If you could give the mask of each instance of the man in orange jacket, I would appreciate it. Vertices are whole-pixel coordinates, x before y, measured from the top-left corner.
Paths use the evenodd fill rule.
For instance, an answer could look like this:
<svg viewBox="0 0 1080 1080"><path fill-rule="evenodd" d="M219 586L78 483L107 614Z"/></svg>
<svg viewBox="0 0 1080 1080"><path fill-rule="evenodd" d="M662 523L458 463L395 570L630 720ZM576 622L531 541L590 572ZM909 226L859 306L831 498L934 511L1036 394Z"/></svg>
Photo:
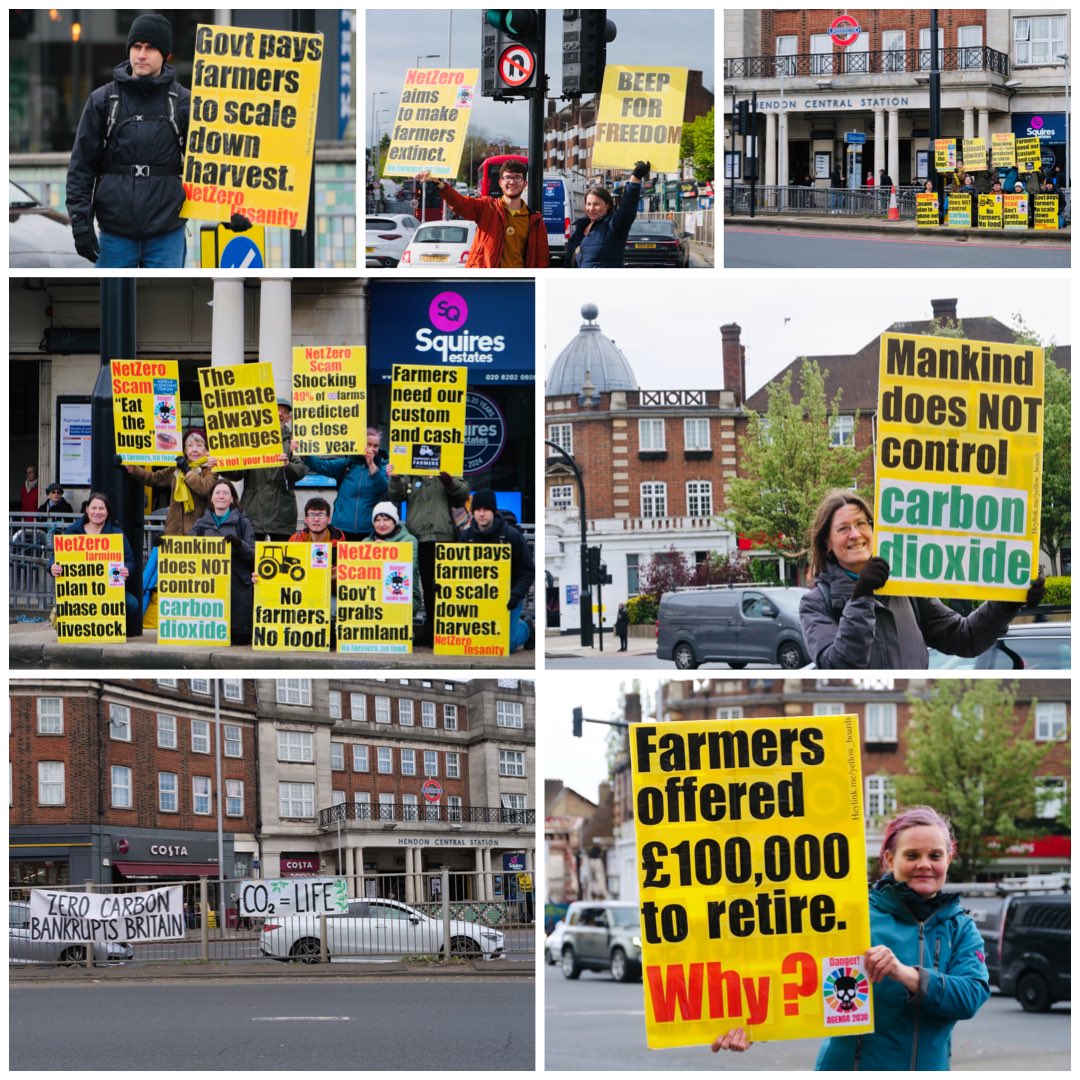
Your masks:
<svg viewBox="0 0 1080 1080"><path fill-rule="evenodd" d="M523 162L508 161L501 166L499 178L503 195L475 198L462 195L451 185L436 177L435 181L444 200L461 218L477 221L477 230L466 264L470 268L548 268L549 252L546 226L541 212L530 210L523 200L528 169ZM425 171L416 176L420 182L430 179L430 173Z"/></svg>

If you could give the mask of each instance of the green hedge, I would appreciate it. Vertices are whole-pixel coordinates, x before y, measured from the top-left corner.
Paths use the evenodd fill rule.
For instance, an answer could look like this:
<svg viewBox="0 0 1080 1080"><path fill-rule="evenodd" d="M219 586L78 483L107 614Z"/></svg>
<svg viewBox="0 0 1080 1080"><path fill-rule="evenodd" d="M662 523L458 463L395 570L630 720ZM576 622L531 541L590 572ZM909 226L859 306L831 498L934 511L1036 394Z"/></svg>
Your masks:
<svg viewBox="0 0 1080 1080"><path fill-rule="evenodd" d="M642 594L629 600L627 606L630 621L632 625L650 624L655 623L657 617L658 603L656 599L651 596Z"/></svg>
<svg viewBox="0 0 1080 1080"><path fill-rule="evenodd" d="M1046 588L1044 603L1058 606L1071 607L1071 577L1059 576L1057 577L1050 577L1046 579Z"/></svg>

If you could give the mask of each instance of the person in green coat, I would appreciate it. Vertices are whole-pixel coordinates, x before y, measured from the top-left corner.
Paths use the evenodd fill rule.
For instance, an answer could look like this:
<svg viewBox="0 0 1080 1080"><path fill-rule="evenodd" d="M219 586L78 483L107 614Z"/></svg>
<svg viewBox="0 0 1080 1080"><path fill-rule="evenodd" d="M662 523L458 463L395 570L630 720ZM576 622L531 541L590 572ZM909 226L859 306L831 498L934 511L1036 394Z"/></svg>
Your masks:
<svg viewBox="0 0 1080 1080"><path fill-rule="evenodd" d="M414 618L420 610L422 593L419 571L419 545L413 534L401 523L398 511L392 502L386 501L377 504L373 510L372 522L373 526L372 531L365 539L366 541L392 543L410 543L412 547L413 574L412 579L412 601Z"/></svg>

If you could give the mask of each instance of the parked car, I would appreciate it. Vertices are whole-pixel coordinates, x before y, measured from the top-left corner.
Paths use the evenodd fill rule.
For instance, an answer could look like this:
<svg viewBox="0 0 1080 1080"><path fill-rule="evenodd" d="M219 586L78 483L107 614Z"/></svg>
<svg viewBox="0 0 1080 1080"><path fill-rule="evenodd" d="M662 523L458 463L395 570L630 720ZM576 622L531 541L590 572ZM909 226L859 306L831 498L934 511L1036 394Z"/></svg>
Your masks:
<svg viewBox="0 0 1080 1080"><path fill-rule="evenodd" d="M624 262L625 267L690 267L690 233L685 231L679 232L673 221L666 219L636 220L631 226L626 242Z"/></svg>
<svg viewBox="0 0 1080 1080"><path fill-rule="evenodd" d="M31 941L29 928L30 916L30 906L28 902L12 901L9 905L9 962L15 964L32 964L37 963L75 966L86 962L86 948L84 944ZM132 961L134 957L133 947L129 943L115 942L98 942L93 945L95 966L116 965Z"/></svg>
<svg viewBox="0 0 1080 1080"><path fill-rule="evenodd" d="M1069 670L1071 666L1071 622L1045 622L1012 624L996 643L977 657L962 657L943 654L931 648L929 666L933 669L1046 669Z"/></svg>
<svg viewBox="0 0 1080 1080"><path fill-rule="evenodd" d="M723 662L734 668L742 668L751 662L762 662L789 669L807 666L808 656L798 616L799 602L807 590L800 588L761 586L717 586L687 589L663 595L660 602L656 625L658 659L672 660L679 669L695 669L702 663Z"/></svg>
<svg viewBox="0 0 1080 1080"><path fill-rule="evenodd" d="M565 927L565 921L560 919L556 923L551 933L546 936L544 954L545 962L550 965L556 964L561 957L563 934Z"/></svg>
<svg viewBox="0 0 1080 1080"><path fill-rule="evenodd" d="M68 267L86 269L94 265L76 252L69 219L65 214L45 206L18 185L9 180L9 266L16 268Z"/></svg>
<svg viewBox="0 0 1080 1080"><path fill-rule="evenodd" d="M1003 993L1015 997L1027 1012L1046 1012L1057 1000L1070 1000L1071 956L1071 894L1006 896L1000 916L1000 987Z"/></svg>
<svg viewBox="0 0 1080 1080"><path fill-rule="evenodd" d="M443 921L429 917L404 903L387 899L349 900L348 913L327 915L327 949L330 960L352 956L376 956L439 955L443 948ZM320 918L316 914L269 918L264 924L259 941L260 953L273 959L320 963ZM504 954L504 934L481 923L450 920L450 954L495 959Z"/></svg>
<svg viewBox="0 0 1080 1080"><path fill-rule="evenodd" d="M413 233L399 264L400 268L433 266L442 267L464 267L476 232L475 221L456 220L422 223Z"/></svg>
<svg viewBox="0 0 1080 1080"><path fill-rule="evenodd" d="M582 970L609 971L614 981L625 982L641 978L641 938L639 905L635 903L610 901L579 901L571 904L567 910L560 953L562 974L568 979L578 979Z"/></svg>
<svg viewBox="0 0 1080 1080"><path fill-rule="evenodd" d="M394 267L398 264L414 232L420 223L414 216L406 214L379 215L366 217L366 257L368 266Z"/></svg>
<svg viewBox="0 0 1080 1080"><path fill-rule="evenodd" d="M985 959L991 986L1000 988L1000 922L1004 898L996 895L964 896L962 901L964 909L974 922L983 940Z"/></svg>

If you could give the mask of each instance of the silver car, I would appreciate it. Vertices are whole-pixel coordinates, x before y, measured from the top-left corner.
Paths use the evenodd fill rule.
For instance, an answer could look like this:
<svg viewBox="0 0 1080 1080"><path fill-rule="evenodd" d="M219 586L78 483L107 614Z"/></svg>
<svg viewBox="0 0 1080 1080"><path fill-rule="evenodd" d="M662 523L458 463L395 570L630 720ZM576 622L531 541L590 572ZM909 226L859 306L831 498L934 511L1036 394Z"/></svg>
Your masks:
<svg viewBox="0 0 1080 1080"><path fill-rule="evenodd" d="M366 230L366 266L394 267L398 265L414 233L420 223L414 216L406 214L388 214L367 217L365 222Z"/></svg>
<svg viewBox="0 0 1080 1080"><path fill-rule="evenodd" d="M387 899L349 900L348 913L326 915L327 951L331 960L349 957L370 956L386 957L442 954L443 948L443 924L441 919L433 919L401 902ZM266 919L259 941L260 953L273 959L320 963L320 928L318 915L299 915ZM450 954L489 959L500 958L504 952L504 934L481 923L450 920Z"/></svg>
<svg viewBox="0 0 1080 1080"><path fill-rule="evenodd" d="M9 962L13 964L27 964L36 963L66 965L86 964L86 950L83 944L31 941L29 929L29 903L14 901L9 903ZM132 961L134 957L133 947L128 943L94 943L94 965L115 965Z"/></svg>

